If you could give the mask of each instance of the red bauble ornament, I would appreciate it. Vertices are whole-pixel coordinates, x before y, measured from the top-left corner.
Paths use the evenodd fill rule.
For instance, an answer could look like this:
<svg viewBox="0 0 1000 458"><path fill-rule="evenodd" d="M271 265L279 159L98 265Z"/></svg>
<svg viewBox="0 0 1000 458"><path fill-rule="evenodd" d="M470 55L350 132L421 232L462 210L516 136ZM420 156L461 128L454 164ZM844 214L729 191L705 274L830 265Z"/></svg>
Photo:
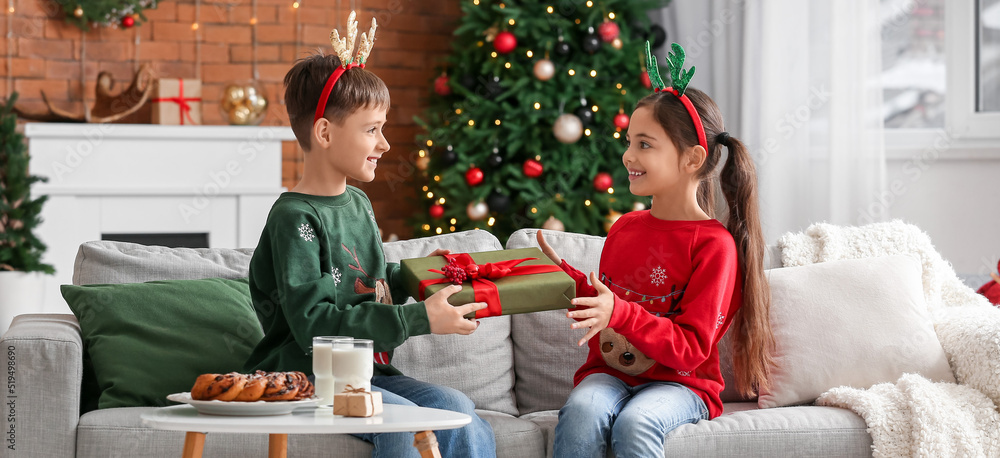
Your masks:
<svg viewBox="0 0 1000 458"><path fill-rule="evenodd" d="M593 183L595 190L602 192L606 192L613 184L613 180L610 174L606 172L599 172L595 177Z"/></svg>
<svg viewBox="0 0 1000 458"><path fill-rule="evenodd" d="M480 168L476 167L472 167L467 171L465 175L466 181L469 186L476 186L482 183L484 178L483 172Z"/></svg>
<svg viewBox="0 0 1000 458"><path fill-rule="evenodd" d="M498 53L505 54L513 51L517 45L517 40L513 33L506 31L498 33L494 39L493 44L495 49Z"/></svg>
<svg viewBox="0 0 1000 458"><path fill-rule="evenodd" d="M622 129L627 129L629 125L630 119L628 115L624 113L619 113L614 117L613 122L616 127Z"/></svg>
<svg viewBox="0 0 1000 458"><path fill-rule="evenodd" d="M640 74L640 80L642 85L647 89L651 89L651 81L648 72L644 71L643 70Z"/></svg>
<svg viewBox="0 0 1000 458"><path fill-rule="evenodd" d="M614 22L613 22L607 20L598 27L598 33L603 41L607 43L611 43L614 39L618 38L620 34L620 30L618 25Z"/></svg>
<svg viewBox="0 0 1000 458"><path fill-rule="evenodd" d="M135 20L133 17L129 16L124 16L121 21L121 25L125 28L130 28L134 26Z"/></svg>
<svg viewBox="0 0 1000 458"><path fill-rule="evenodd" d="M434 84L434 89L435 93L441 96L447 96L451 94L451 89L449 85L449 78L447 74L443 74L435 79Z"/></svg>
<svg viewBox="0 0 1000 458"><path fill-rule="evenodd" d="M445 209L442 205L438 204L433 204L429 209L429 213L431 217L436 219L441 218L444 214Z"/></svg>
<svg viewBox="0 0 1000 458"><path fill-rule="evenodd" d="M536 178L540 176L543 172L544 168L542 164L538 161L534 159L529 159L524 162L523 167L523 171L525 175L530 178Z"/></svg>

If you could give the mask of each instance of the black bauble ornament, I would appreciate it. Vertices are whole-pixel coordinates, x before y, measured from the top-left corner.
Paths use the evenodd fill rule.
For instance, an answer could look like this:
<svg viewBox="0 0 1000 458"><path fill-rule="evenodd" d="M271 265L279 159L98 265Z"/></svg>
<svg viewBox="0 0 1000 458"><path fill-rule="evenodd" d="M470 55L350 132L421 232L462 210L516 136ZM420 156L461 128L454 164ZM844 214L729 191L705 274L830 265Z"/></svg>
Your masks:
<svg viewBox="0 0 1000 458"><path fill-rule="evenodd" d="M590 107L586 106L581 106L574 110L574 114L579 117L584 127L590 126L593 123L595 114Z"/></svg>
<svg viewBox="0 0 1000 458"><path fill-rule="evenodd" d="M450 166L455 164L458 160L458 156L451 145L447 145L446 150L439 155L441 163L446 166Z"/></svg>
<svg viewBox="0 0 1000 458"><path fill-rule="evenodd" d="M511 200L509 196L497 190L496 190L487 197L486 203L491 210L500 213L504 213L510 208Z"/></svg>
<svg viewBox="0 0 1000 458"><path fill-rule="evenodd" d="M500 84L500 79L498 76L486 77L482 86L482 91L481 95L486 98L491 99L495 98L502 92L502 88Z"/></svg>
<svg viewBox="0 0 1000 458"><path fill-rule="evenodd" d="M667 34L665 30L661 25L653 24L650 28L648 35L648 39L651 43L651 48L658 48L664 44L667 39Z"/></svg>
<svg viewBox="0 0 1000 458"><path fill-rule="evenodd" d="M475 91L478 84L477 78L472 74L464 74L459 79L459 84L466 89L471 92Z"/></svg>
<svg viewBox="0 0 1000 458"><path fill-rule="evenodd" d="M503 164L504 160L503 156L496 152L494 152L488 156L487 161L487 165L494 168L501 166Z"/></svg>
<svg viewBox="0 0 1000 458"><path fill-rule="evenodd" d="M554 46L553 50L557 54L561 56L568 56L571 52L571 47L567 42L563 41L558 41Z"/></svg>
<svg viewBox="0 0 1000 458"><path fill-rule="evenodd" d="M601 41L598 35L594 33L589 33L583 37L581 45L582 49L586 52L590 54L594 54L599 50L601 45Z"/></svg>

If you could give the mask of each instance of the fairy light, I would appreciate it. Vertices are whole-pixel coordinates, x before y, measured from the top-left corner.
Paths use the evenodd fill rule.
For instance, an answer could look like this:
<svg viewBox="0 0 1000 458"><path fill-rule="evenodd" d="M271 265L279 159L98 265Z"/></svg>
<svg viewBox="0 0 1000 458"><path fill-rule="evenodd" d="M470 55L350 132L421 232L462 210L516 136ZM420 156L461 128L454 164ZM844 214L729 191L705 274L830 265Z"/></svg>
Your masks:
<svg viewBox="0 0 1000 458"><path fill-rule="evenodd" d="M568 73L570 76L574 76L576 72L575 71L574 69L570 69L569 68Z"/></svg>
<svg viewBox="0 0 1000 458"><path fill-rule="evenodd" d="M250 24L252 25L256 25L258 23L258 19L256 17L252 17L250 20Z"/></svg>
<svg viewBox="0 0 1000 458"><path fill-rule="evenodd" d="M296 1L297 2L293 2L292 6L294 9L298 9L300 7L300 3Z"/></svg>
<svg viewBox="0 0 1000 458"><path fill-rule="evenodd" d="M433 192L427 192L427 194L426 194L428 199L432 199L434 196Z"/></svg>
<svg viewBox="0 0 1000 458"><path fill-rule="evenodd" d="M435 182L440 182L441 180L440 176L436 175L433 178Z"/></svg>
<svg viewBox="0 0 1000 458"><path fill-rule="evenodd" d="M421 157L425 157L426 155L426 154L425 150L422 150L422 149L418 151L418 156Z"/></svg>
<svg viewBox="0 0 1000 458"><path fill-rule="evenodd" d="M534 57L533 56L533 52L531 50L527 50L526 54L528 58Z"/></svg>
<svg viewBox="0 0 1000 458"><path fill-rule="evenodd" d="M593 1L589 0L588 0L586 4L588 8L591 7L593 7Z"/></svg>
<svg viewBox="0 0 1000 458"><path fill-rule="evenodd" d="M491 51L491 57L496 58L498 56L497 52L493 51L492 53Z"/></svg>
<svg viewBox="0 0 1000 458"><path fill-rule="evenodd" d="M617 83L616 86L617 89L622 89L622 85L621 83Z"/></svg>
<svg viewBox="0 0 1000 458"><path fill-rule="evenodd" d="M505 66L506 69L510 69L511 68L511 64L510 62L506 62L504 66Z"/></svg>
<svg viewBox="0 0 1000 458"><path fill-rule="evenodd" d="M428 224L424 224L422 227L423 230L425 231L429 231L430 229L430 225Z"/></svg>
<svg viewBox="0 0 1000 458"><path fill-rule="evenodd" d="M481 40L477 42L477 46L479 47L483 47L484 46L484 42Z"/></svg>
<svg viewBox="0 0 1000 458"><path fill-rule="evenodd" d="M422 189L424 192L427 192L429 188L427 187L429 186L423 186Z"/></svg>
<svg viewBox="0 0 1000 458"><path fill-rule="evenodd" d="M584 201L585 206L589 206L591 205L591 201L588 199Z"/></svg>
<svg viewBox="0 0 1000 458"><path fill-rule="evenodd" d="M615 19L616 16L614 12L610 12L608 15L609 19Z"/></svg>
<svg viewBox="0 0 1000 458"><path fill-rule="evenodd" d="M194 22L193 24L192 22L191 28L193 31L197 31L199 28L200 27L198 22Z"/></svg>
<svg viewBox="0 0 1000 458"><path fill-rule="evenodd" d="M592 111L596 113L599 109L597 105L593 105L591 108Z"/></svg>
<svg viewBox="0 0 1000 458"><path fill-rule="evenodd" d="M449 223L453 225L457 223L457 219L455 218L451 218Z"/></svg>
<svg viewBox="0 0 1000 458"><path fill-rule="evenodd" d="M479 0L473 0L473 4L478 6L480 4Z"/></svg>
<svg viewBox="0 0 1000 458"><path fill-rule="evenodd" d="M615 132L614 131L613 136L615 139L619 139L620 138L620 134L619 132Z"/></svg>
<svg viewBox="0 0 1000 458"><path fill-rule="evenodd" d="M614 194L614 189L613 187L609 187L607 192L610 194Z"/></svg>
<svg viewBox="0 0 1000 458"><path fill-rule="evenodd" d="M578 25L581 24L581 19L577 18L574 22Z"/></svg>
<svg viewBox="0 0 1000 458"><path fill-rule="evenodd" d="M537 110L541 108L541 104L539 102L535 102L533 106L535 110L536 109Z"/></svg>
<svg viewBox="0 0 1000 458"><path fill-rule="evenodd" d="M433 145L433 141L429 139L426 141L426 145L429 147L432 147Z"/></svg>
<svg viewBox="0 0 1000 458"><path fill-rule="evenodd" d="M460 115L462 112L463 111L459 108L455 110L455 114L458 115Z"/></svg>
<svg viewBox="0 0 1000 458"><path fill-rule="evenodd" d="M494 122L497 126L501 125L501 121L500 119L496 119Z"/></svg>
<svg viewBox="0 0 1000 458"><path fill-rule="evenodd" d="M588 128L584 130L584 134L589 137L591 134L591 130Z"/></svg>
<svg viewBox="0 0 1000 458"><path fill-rule="evenodd" d="M531 209L531 213L535 214L536 212L537 214L537 208L533 207Z"/></svg>
<svg viewBox="0 0 1000 458"><path fill-rule="evenodd" d="M551 14L555 11L554 10L553 6L548 6L546 9L547 13Z"/></svg>
<svg viewBox="0 0 1000 458"><path fill-rule="evenodd" d="M621 92L622 95L626 95L627 91L624 89L622 89Z"/></svg>
<svg viewBox="0 0 1000 458"><path fill-rule="evenodd" d="M438 203L443 205L444 204L446 203L446 199L444 197L440 197L442 198L439 198Z"/></svg>
<svg viewBox="0 0 1000 458"><path fill-rule="evenodd" d="M256 25L257 23L258 0L253 0L251 3L251 34L252 56L252 77L255 82L260 80L258 61L258 30Z"/></svg>
<svg viewBox="0 0 1000 458"><path fill-rule="evenodd" d="M500 3L499 6L499 8L503 9L507 6L503 3Z"/></svg>
<svg viewBox="0 0 1000 458"><path fill-rule="evenodd" d="M7 94L13 93L13 57L14 53L13 22L14 3L13 0L8 0L8 10L7 23L6 42L7 46L6 59L6 84ZM85 74L82 62L81 60L81 76ZM82 87L86 87L83 81L81 81Z"/></svg>
<svg viewBox="0 0 1000 458"><path fill-rule="evenodd" d="M494 217L490 217L487 223L488 225L488 226L492 227L495 223L495 219Z"/></svg>
<svg viewBox="0 0 1000 458"><path fill-rule="evenodd" d="M195 48L195 79L201 79L202 67L202 37L200 29L200 18L201 0L195 0L195 4L194 19L191 28L194 34Z"/></svg>
<svg viewBox="0 0 1000 458"><path fill-rule="evenodd" d="M475 125L475 124L474 120L470 119L468 122L468 124L470 127Z"/></svg>
<svg viewBox="0 0 1000 458"><path fill-rule="evenodd" d="M597 75L597 71L594 69L592 69L589 74L590 74L591 77L596 77Z"/></svg>
<svg viewBox="0 0 1000 458"><path fill-rule="evenodd" d="M515 25L515 20L512 18L508 20L508 24L512 26Z"/></svg>
<svg viewBox="0 0 1000 458"><path fill-rule="evenodd" d="M455 232L456 228L455 226L450 226L450 228L449 228L451 232Z"/></svg>
<svg viewBox="0 0 1000 458"><path fill-rule="evenodd" d="M442 234L443 231L441 227L437 227L436 230L436 234Z"/></svg>

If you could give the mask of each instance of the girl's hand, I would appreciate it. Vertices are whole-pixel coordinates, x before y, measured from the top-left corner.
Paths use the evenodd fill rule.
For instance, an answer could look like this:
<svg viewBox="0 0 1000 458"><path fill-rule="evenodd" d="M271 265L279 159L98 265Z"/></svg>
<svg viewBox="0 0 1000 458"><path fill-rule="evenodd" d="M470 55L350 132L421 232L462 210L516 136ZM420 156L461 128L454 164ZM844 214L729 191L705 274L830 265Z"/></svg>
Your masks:
<svg viewBox="0 0 1000 458"><path fill-rule="evenodd" d="M587 327L591 328L579 342L577 346L581 346L608 326L614 308L615 296L604 284L599 281L595 273L590 271L590 282L599 294L594 297L577 297L570 302L575 306L589 307L588 309L578 310L568 312L567 316L572 319L577 319L581 321L571 324L572 329Z"/></svg>
<svg viewBox="0 0 1000 458"><path fill-rule="evenodd" d="M557 265L561 265L562 261L558 254L545 242L541 229L536 232L536 238L539 246L542 251L551 261Z"/></svg>
<svg viewBox="0 0 1000 458"><path fill-rule="evenodd" d="M436 249L426 257L430 257L447 255L451 253L451 251L446 249Z"/></svg>

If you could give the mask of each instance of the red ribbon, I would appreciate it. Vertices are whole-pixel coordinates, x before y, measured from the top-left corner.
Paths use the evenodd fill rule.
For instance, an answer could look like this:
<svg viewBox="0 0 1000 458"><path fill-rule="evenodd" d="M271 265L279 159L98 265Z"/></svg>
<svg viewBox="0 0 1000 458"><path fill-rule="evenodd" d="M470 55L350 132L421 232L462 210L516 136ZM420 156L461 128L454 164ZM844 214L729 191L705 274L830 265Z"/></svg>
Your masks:
<svg viewBox="0 0 1000 458"><path fill-rule="evenodd" d="M523 262L538 259L534 258L516 259L479 265L474 261L470 255L465 253L444 255L447 261L465 269L470 274L467 281L471 281L474 291L475 302L486 302L487 308L475 312L475 318L481 318L502 315L502 308L500 302L498 287L494 282L490 281L510 276L517 276L556 272L561 271L560 267L551 264L524 266L517 265ZM450 283L451 279L444 277L437 279L430 279L421 281L418 288L419 294L419 300L426 300L426 287L436 284ZM435 269L431 269L427 271L444 275L443 271Z"/></svg>
<svg viewBox="0 0 1000 458"><path fill-rule="evenodd" d="M184 95L183 79L178 79L179 83L179 94L177 97L155 98L150 101L155 102L168 102L177 103L180 107L180 125L184 125L184 120L185 116L190 120L191 124L197 124L190 115L192 108L188 102L201 102L202 99L193 97L185 98Z"/></svg>

